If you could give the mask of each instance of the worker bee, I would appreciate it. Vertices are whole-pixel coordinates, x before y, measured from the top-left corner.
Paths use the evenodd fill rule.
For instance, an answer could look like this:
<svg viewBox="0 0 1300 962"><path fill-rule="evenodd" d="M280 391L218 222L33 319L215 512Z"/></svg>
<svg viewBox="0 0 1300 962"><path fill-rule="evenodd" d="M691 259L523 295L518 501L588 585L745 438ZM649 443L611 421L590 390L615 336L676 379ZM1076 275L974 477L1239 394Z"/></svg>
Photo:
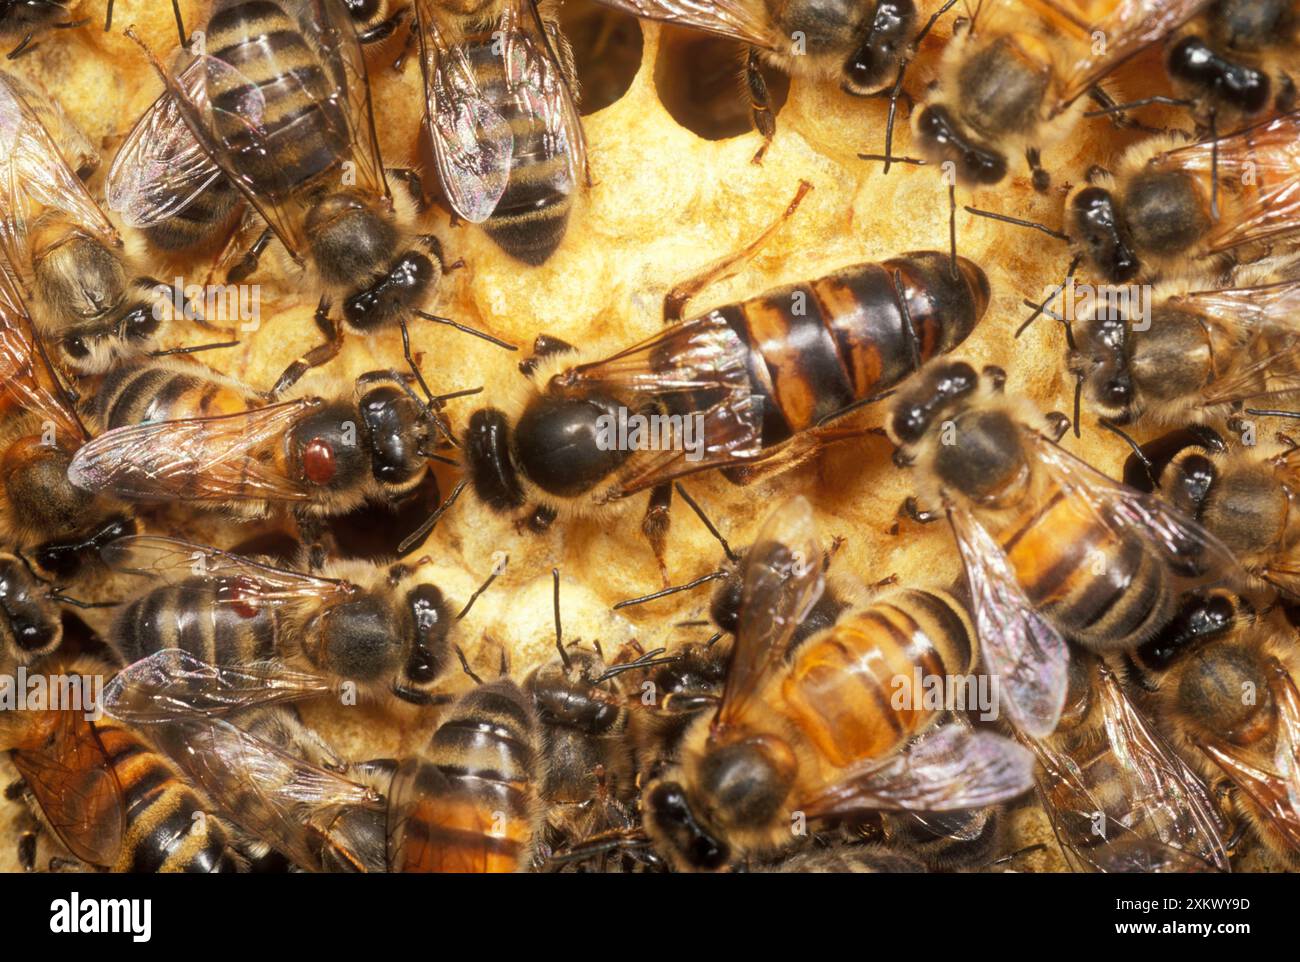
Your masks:
<svg viewBox="0 0 1300 962"><path fill-rule="evenodd" d="M488 406L472 413L463 441L466 472L478 498L495 512L510 513L534 505L526 521L533 530L544 530L559 516L599 512L639 491L652 490L644 527L661 565L673 479L706 469L723 469L729 479L742 485L801 464L832 441L863 436L864 429L846 425L837 419L894 388L928 359L960 345L982 317L989 300L987 277L972 261L925 250L878 263L856 264L814 281L778 288L740 303L724 305L609 356L591 358L555 338L539 339L528 391L510 411ZM705 281L697 277L666 297L665 316L679 319L687 297ZM646 425L634 444L628 425ZM706 278L734 260L711 267Z"/></svg>
<svg viewBox="0 0 1300 962"><path fill-rule="evenodd" d="M788 74L821 83L837 83L844 92L861 98L889 89L902 65L913 55L917 45L955 0L940 4L938 0L839 0L818 4L780 4L764 0L710 0L706 3L689 3L682 0L598 0L604 4L642 18L670 23L733 39L748 46L744 73L754 124L764 140L754 160L760 162L777 129L768 87L759 69L765 61ZM927 25L917 28L923 14L931 13Z"/></svg>
<svg viewBox="0 0 1300 962"><path fill-rule="evenodd" d="M0 268L0 462L3 466L3 494L0 498L0 518L9 546L31 553L39 567L60 577L71 577L109 541L134 531L134 522L115 508L110 500L74 487L67 478L68 467L77 449L89 438L88 434L46 354L16 283Z"/></svg>
<svg viewBox="0 0 1300 962"><path fill-rule="evenodd" d="M251 273L273 235L297 265L309 267L324 292L314 319L327 339L288 369L275 386L279 393L309 369L334 357L341 347L340 332L330 313L332 301L341 300L344 327L361 334L397 325L404 331L412 315L471 330L418 308L437 287L444 269L441 246L433 235L415 236L411 203L390 191L375 132L367 72L355 29L341 4L319 0L218 0L207 27L206 53L198 57L199 76L187 84L152 60L179 114L201 148L268 226L229 278L240 281ZM165 207L180 190L170 188L153 193ZM280 38L276 45L262 42L267 34Z"/></svg>
<svg viewBox="0 0 1300 962"><path fill-rule="evenodd" d="M274 676L283 663L308 666L315 673L292 672L300 691L288 683L270 686L259 694L274 698L281 687L304 696L330 691L343 681L367 697L425 706L439 699L437 688L452 655L447 636L452 618L448 602L437 587L422 581L415 567L399 564L385 567L362 561L327 563L326 574L304 573L167 537L135 535L104 548L104 557L115 570L151 579L147 589L120 608L109 637L113 646L128 664L172 649L214 666L214 670L233 669L232 685L250 680L249 707L255 707L259 693L252 678L259 673Z"/></svg>
<svg viewBox="0 0 1300 962"><path fill-rule="evenodd" d="M326 397L307 394L301 384L291 400L276 400L193 364L166 360L142 365L123 365L106 375L90 405L90 417L103 432L77 451L68 467L68 479L80 490L108 494L123 501L151 503L178 501L222 510L243 517L262 517L278 509L291 508L300 519L344 514L368 501L391 504L416 489L427 473L442 422L433 405L419 399L396 371L375 371L358 377L350 392L331 387Z"/></svg>
<svg viewBox="0 0 1300 962"><path fill-rule="evenodd" d="M1216 120L1222 116L1250 118L1270 109L1280 113L1292 111L1297 105L1294 66L1300 50L1300 9L1293 0L1218 0L1172 41L1166 55L1166 69L1178 92L1193 97L1200 115Z"/></svg>
<svg viewBox="0 0 1300 962"><path fill-rule="evenodd" d="M99 714L97 706L85 705L0 712L0 746L7 750L41 819L73 856L88 865L117 872L236 872L244 863L230 848L227 830L205 801L183 781L172 765L137 731ZM72 680L111 673L108 666L84 659L71 662L39 661L40 671Z"/></svg>
<svg viewBox="0 0 1300 962"><path fill-rule="evenodd" d="M1227 256L1249 261L1272 243L1288 242L1300 227L1295 197L1300 170L1300 112L1292 112L1225 135L1186 145L1171 136L1153 137L1130 148L1121 158L1114 173L1097 168L1090 171L1087 183L1075 188L1067 200L1067 231L1078 251L1107 281L1120 283L1140 275L1174 274L1212 269Z"/></svg>
<svg viewBox="0 0 1300 962"><path fill-rule="evenodd" d="M24 292L37 328L58 349L60 358L80 374L100 373L121 355L149 351L156 342L170 311L161 293L171 290L156 280L137 274L123 252L123 242L60 151L60 147L30 103L34 91L0 73L0 254L0 272L8 272Z"/></svg>
<svg viewBox="0 0 1300 962"><path fill-rule="evenodd" d="M913 670L950 675L971 670L975 661L974 632L962 606L943 592L907 589L883 595L870 606L843 615L834 627L811 637L786 659L789 637L824 585L811 510L806 500L797 497L776 510L749 552L740 624L721 701L712 717L697 717L684 736L680 761L644 787L642 799L644 825L658 852L678 869L717 870L778 852L797 841L804 821L881 810L946 811L984 807L1019 795L1030 786L1030 759L1023 749L999 735L975 732L965 725L935 725L942 712L905 696L914 687Z"/></svg>
<svg viewBox="0 0 1300 962"><path fill-rule="evenodd" d="M556 21L543 17L533 0L478 0L468 3L450 3L443 0L416 0L426 105L425 136L429 139L439 183L453 213L468 222L482 224L487 234L509 255L532 267L544 263L563 240L581 178L586 176L585 138L570 88L574 82L569 50Z"/></svg>
<svg viewBox="0 0 1300 962"><path fill-rule="evenodd" d="M952 162L957 178L967 185L992 186L1008 175L1012 155L1025 155L1037 190L1046 190L1051 179L1040 163L1040 152L1066 135L1082 114L1083 98L1111 71L1194 16L1205 0L1144 0L1095 4L1046 0L984 0L964 28L945 49L938 80L923 109L914 114L914 136L922 151L936 162Z"/></svg>
<svg viewBox="0 0 1300 962"><path fill-rule="evenodd" d="M38 34L48 29L67 29L79 27L87 23L88 19L70 20L71 0L8 0L0 8L0 38L20 37L16 46L8 52L7 59L14 60L37 47L35 39Z"/></svg>
<svg viewBox="0 0 1300 962"><path fill-rule="evenodd" d="M1138 317L1132 306L1110 305L1088 313L1067 327L1067 367L1076 378L1084 400L1112 424L1122 425L1142 421L1181 425L1221 420L1241 415L1250 406L1285 404L1300 390L1300 372L1292 320L1300 304L1300 279L1286 276L1273 265L1242 268L1226 284L1207 279L1170 281L1152 286L1144 316Z"/></svg>
<svg viewBox="0 0 1300 962"><path fill-rule="evenodd" d="M1211 780L1226 777L1234 787L1233 810L1269 850L1290 864L1300 862L1300 702L1293 629L1273 617L1256 613L1241 599L1226 592L1214 591L1191 596L1169 629L1135 651L1131 659L1152 693L1153 708L1173 741Z"/></svg>
<svg viewBox="0 0 1300 962"><path fill-rule="evenodd" d="M1005 371L989 367L980 376L964 361L943 361L930 365L894 403L888 427L897 447L896 462L917 468L922 502L947 515L963 560L984 662L1001 680L1002 703L1017 729L1041 738L1053 732L1066 698L1068 657L1065 638L1100 652L1128 649L1150 637L1169 620L1184 589L1238 574L1236 562L1219 540L1165 502L1110 480L1057 445L1069 419L1055 413L1045 418L1026 401L1004 397ZM909 513L918 521L941 517L911 503Z"/></svg>
<svg viewBox="0 0 1300 962"><path fill-rule="evenodd" d="M1125 693L1116 675L1096 655L1077 649L1071 655L1067 701L1056 731L1044 737L1021 736L1038 759L1037 777L1040 796L1061 847L1075 870L1106 872L1199 871L1229 871L1229 864L1222 837L1223 825L1203 781L1175 753Z"/></svg>

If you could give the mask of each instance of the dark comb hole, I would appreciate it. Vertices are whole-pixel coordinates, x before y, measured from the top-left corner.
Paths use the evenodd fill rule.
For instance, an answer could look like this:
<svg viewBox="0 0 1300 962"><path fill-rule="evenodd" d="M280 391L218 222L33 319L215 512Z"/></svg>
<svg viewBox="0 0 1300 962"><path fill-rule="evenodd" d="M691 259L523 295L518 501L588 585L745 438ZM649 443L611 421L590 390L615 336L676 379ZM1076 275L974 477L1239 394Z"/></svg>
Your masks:
<svg viewBox="0 0 1300 962"><path fill-rule="evenodd" d="M746 134L753 129L749 97L742 78L747 48L740 42L667 27L663 31L654 74L654 81L660 100L676 122L706 140L721 140ZM765 65L761 69L771 96L773 113L778 116L788 97L789 77Z"/></svg>
<svg viewBox="0 0 1300 962"><path fill-rule="evenodd" d="M589 0L570 0L564 4L559 16L560 23L573 51L580 95L579 111L585 116L596 112L618 101L629 89L641 65L643 54L643 34L638 20L633 16L601 6Z"/></svg>

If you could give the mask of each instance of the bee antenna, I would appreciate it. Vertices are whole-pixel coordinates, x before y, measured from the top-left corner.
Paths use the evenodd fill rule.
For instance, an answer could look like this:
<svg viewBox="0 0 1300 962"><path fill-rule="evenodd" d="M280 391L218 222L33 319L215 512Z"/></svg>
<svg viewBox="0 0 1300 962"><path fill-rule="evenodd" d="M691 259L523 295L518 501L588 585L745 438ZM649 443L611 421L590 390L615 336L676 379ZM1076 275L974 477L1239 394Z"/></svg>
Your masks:
<svg viewBox="0 0 1300 962"><path fill-rule="evenodd" d="M482 685L483 681L472 669L469 664L463 650L459 645L455 645L455 650L463 671L468 676L478 685Z"/></svg>
<svg viewBox="0 0 1300 962"><path fill-rule="evenodd" d="M598 684L618 675L629 671L673 663L680 659L680 655L673 655L665 657L658 657L666 652L666 648L660 647L647 652L633 661L611 667L599 676L591 680L593 684Z"/></svg>
<svg viewBox="0 0 1300 962"><path fill-rule="evenodd" d="M723 633L722 631L717 631L703 644L707 648L712 647L722 637Z"/></svg>
<svg viewBox="0 0 1300 962"><path fill-rule="evenodd" d="M452 327L461 332L475 336L494 344L506 350L513 351L519 350L516 346L487 333L460 323L449 318L421 311L413 312L421 318Z"/></svg>
<svg viewBox="0 0 1300 962"><path fill-rule="evenodd" d="M1073 277L1082 260L1081 255L1075 255L1070 261L1065 280L1050 293L1041 303L1035 304L1030 302L1025 305L1035 308L1030 316L1020 325L1014 336L1018 338L1041 314L1046 313L1066 325L1067 335L1067 341L1070 347L1074 348L1072 329L1069 322L1064 317L1058 316L1048 310L1047 305L1055 298L1063 292Z"/></svg>
<svg viewBox="0 0 1300 962"><path fill-rule="evenodd" d="M705 583L727 577L727 571L719 570L705 575L690 582L662 589L651 594L618 602L612 606L613 611L655 600L670 595L693 589Z"/></svg>
<svg viewBox="0 0 1300 962"><path fill-rule="evenodd" d="M1217 132L1217 108L1212 106L1209 115L1209 130L1211 141L1211 218L1214 222L1219 220L1219 186L1217 174L1218 165L1219 143ZM1220 84L1217 77L1215 81L1216 92Z"/></svg>
<svg viewBox="0 0 1300 962"><path fill-rule="evenodd" d="M560 606L560 576L558 568L552 568L553 580L553 606L555 633L555 643L565 670L569 670L571 666L571 660L564 648L562 638L562 628Z"/></svg>
<svg viewBox="0 0 1300 962"><path fill-rule="evenodd" d="M677 482L675 486L678 493L699 518L710 533L720 544L728 561L734 563L738 562L740 558L710 520L698 503L690 496L681 483Z"/></svg>
<svg viewBox="0 0 1300 962"><path fill-rule="evenodd" d="M1141 107L1153 105L1161 105L1185 108L1190 108L1194 106L1194 102L1190 100L1160 95L1118 104L1109 104L1101 108L1083 113L1085 118L1095 118L1124 112Z"/></svg>
<svg viewBox="0 0 1300 962"><path fill-rule="evenodd" d="M405 538L398 546L398 557L402 557L416 546L420 544L437 523L445 512L454 504L468 483L468 479L462 478L452 492L432 514L414 531Z"/></svg>
<svg viewBox="0 0 1300 962"><path fill-rule="evenodd" d="M161 357L177 355L198 353L213 350L240 346L239 340L180 347L149 352L151 357Z"/></svg>
<svg viewBox="0 0 1300 962"><path fill-rule="evenodd" d="M1300 419L1300 412L1296 412L1279 410L1257 409L1245 409L1245 413L1257 416L1286 418L1293 419Z"/></svg>
<svg viewBox="0 0 1300 962"><path fill-rule="evenodd" d="M93 609L117 607L123 603L121 600L92 602L79 599L62 593L58 587L54 587L49 593L48 597L57 602L71 605L81 609Z"/></svg>
<svg viewBox="0 0 1300 962"><path fill-rule="evenodd" d="M1068 235L1037 222L1026 220L995 212L979 209L969 205L964 205L964 209L973 215L987 218L1025 228L1039 231L1055 239L1068 243L1070 239Z"/></svg>
<svg viewBox="0 0 1300 962"><path fill-rule="evenodd" d="M1126 443L1145 470L1154 488L1158 485L1154 466L1142 448L1125 432L1117 425L1105 418L1099 418L1098 422L1102 427L1118 436Z"/></svg>
<svg viewBox="0 0 1300 962"><path fill-rule="evenodd" d="M495 564L489 576L473 593L463 608L456 616L456 620L461 620L467 615L476 601L491 585L503 570L508 562L508 555L503 562Z"/></svg>
<svg viewBox="0 0 1300 962"><path fill-rule="evenodd" d="M179 4L179 0L172 0L172 7L177 28L180 46L183 48L187 47L188 41ZM110 4L110 21L111 19L111 2Z"/></svg>
<svg viewBox="0 0 1300 962"><path fill-rule="evenodd" d="M411 358L408 351L407 358L420 384L426 395L427 400L419 397L412 389L404 377L400 376L396 371L390 372L394 380L415 404L424 410L426 416L452 445L456 447L460 446L449 425L438 415L437 410L440 405L436 403L437 398L429 393L428 388ZM404 323L402 328L405 344L406 338L406 329Z"/></svg>

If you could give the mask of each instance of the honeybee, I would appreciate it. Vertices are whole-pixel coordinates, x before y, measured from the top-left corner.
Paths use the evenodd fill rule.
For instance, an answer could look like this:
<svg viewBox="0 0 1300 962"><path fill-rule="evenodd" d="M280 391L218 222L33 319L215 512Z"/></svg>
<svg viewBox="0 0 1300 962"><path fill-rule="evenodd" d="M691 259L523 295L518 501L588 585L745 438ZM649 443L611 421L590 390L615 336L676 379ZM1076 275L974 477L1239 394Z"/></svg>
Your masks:
<svg viewBox="0 0 1300 962"><path fill-rule="evenodd" d="M965 27L945 48L938 80L924 107L913 116L914 136L922 151L935 162L953 162L959 182L974 186L994 186L1008 175L1012 155L1025 155L1036 190L1046 191L1051 179L1040 163L1040 151L1066 135L1082 114L1083 98L1112 70L1192 17L1207 0L1110 0L1100 3L1052 0L983 0Z"/></svg>
<svg viewBox="0 0 1300 962"><path fill-rule="evenodd" d="M884 844L862 844L843 843L836 845L796 853L770 866L759 867L758 871L765 871L795 874L903 874L926 873L928 869L923 860L911 854Z"/></svg>
<svg viewBox="0 0 1300 962"><path fill-rule="evenodd" d="M73 576L108 540L134 532L134 521L117 510L107 498L85 492L69 483L66 472L75 452L89 436L46 354L15 282L0 268L0 463L3 467L3 483L0 489L0 522L10 547L31 552L38 566L60 577Z"/></svg>
<svg viewBox="0 0 1300 962"><path fill-rule="evenodd" d="M1300 112L1292 112L1229 134L1186 145L1171 137L1154 137L1133 146L1121 158L1114 173L1097 168L1089 171L1088 183L1075 188L1067 200L1067 231L1079 254L1108 281L1118 283L1136 277L1202 271L1225 258L1250 259L1271 244L1289 242L1300 227L1296 198L1300 169Z"/></svg>
<svg viewBox="0 0 1300 962"><path fill-rule="evenodd" d="M1280 113L1296 108L1295 64L1300 53L1300 9L1293 0L1217 0L1172 42L1166 54L1166 68L1177 90L1195 100L1199 113L1210 116L1251 117L1270 109Z"/></svg>
<svg viewBox="0 0 1300 962"><path fill-rule="evenodd" d="M598 0L604 4L646 19L666 22L738 40L748 47L744 71L754 124L764 141L753 160L760 162L777 129L767 85L759 69L764 61L788 74L819 82L836 82L848 94L863 97L879 93L894 83L896 72L940 16L955 0L940 4L939 0L834 0L824 3L777 3L772 0L708 0L702 4L678 0ZM918 24L924 13L931 13L928 24L918 30Z"/></svg>
<svg viewBox="0 0 1300 962"><path fill-rule="evenodd" d="M135 503L181 501L250 518L290 508L301 518L341 515L368 501L391 504L416 488L425 477L442 421L432 405L419 399L396 371L374 371L358 377L349 392L332 386L324 397L298 390L291 400L274 400L195 364L164 360L145 365L123 365L105 375L91 404L90 417L103 432L79 449L68 467L68 479L79 489Z"/></svg>
<svg viewBox="0 0 1300 962"><path fill-rule="evenodd" d="M540 14L534 0L472 0L468 3L443 0L416 0L426 105L425 136L429 139L442 192L456 216L479 225L509 255L533 267L545 262L562 241L581 179L586 177L585 135L573 100L571 55L557 22Z"/></svg>
<svg viewBox="0 0 1300 962"><path fill-rule="evenodd" d="M79 27L87 23L89 19L69 20L71 0L8 0L0 10L0 37L20 37L19 42L7 55L7 59L13 60L37 47L34 40L38 33L51 29L67 29Z"/></svg>
<svg viewBox="0 0 1300 962"><path fill-rule="evenodd" d="M375 131L366 67L356 32L342 4L325 0L217 0L206 34L206 53L198 57L200 82L183 83L149 55L179 113L203 151L265 222L268 229L229 276L241 280L255 269L264 244L273 234L296 264L307 267L324 292L315 319L327 339L284 372L275 389L282 392L307 370L335 357L341 345L338 327L330 312L333 300L342 300L342 323L358 334L398 325L404 331L411 315L453 325L452 321L418 309L436 288L444 270L440 243L432 235L416 236L410 203L389 189ZM155 195L165 205L180 190L166 189ZM281 38L277 45L262 42L267 34Z"/></svg>
<svg viewBox="0 0 1300 962"><path fill-rule="evenodd" d="M360 561L327 564L329 575L299 572L171 538L145 535L122 539L104 549L104 557L115 570L150 578L149 588L120 608L110 634L110 642L128 664L173 649L212 666L214 672L232 668L231 685L250 684L248 692L229 694L232 703L247 697L249 708L258 705L257 675L275 678L281 662L307 666L318 674L286 671L283 693L273 680L260 694L275 700L277 694L308 696L330 691L339 682L352 683L363 697L422 705L431 704L440 698L437 688L452 656L447 636L452 618L447 600L436 586L422 581L415 567L400 564L384 567Z"/></svg>
<svg viewBox="0 0 1300 962"><path fill-rule="evenodd" d="M886 594L871 605L842 616L835 626L811 637L786 659L789 637L824 585L810 504L797 497L776 510L749 552L740 624L721 702L712 717L696 717L684 736L680 761L644 787L642 800L645 829L660 853L677 869L716 870L781 851L796 841L801 821L881 810L946 811L984 807L1023 793L1031 783L1029 754L1009 740L962 725L935 725L941 712L897 696L900 684L910 691L913 668L946 675L970 670L975 662L974 631L962 607L943 592L908 589Z"/></svg>
<svg viewBox="0 0 1300 962"><path fill-rule="evenodd" d="M60 612L54 594L23 557L7 553L0 553L0 669L8 671L21 665L27 665L50 655L60 647L63 637L63 627Z"/></svg>
<svg viewBox="0 0 1300 962"><path fill-rule="evenodd" d="M723 468L728 478L741 485L799 465L832 441L864 435L864 429L845 425L838 418L891 390L928 359L960 345L982 317L989 300L987 277L973 262L928 250L880 262L854 265L808 283L789 285L686 321L610 356L592 359L556 338L538 339L528 392L510 410L486 407L472 413L463 439L465 469L477 497L495 512L508 513L533 505L525 520L533 531L545 530L558 516L599 512L640 491L652 490L643 528L662 565L673 479L698 471ZM615 429L636 417L667 428L656 443L620 444ZM704 282L698 278L676 288L665 300L666 318L679 319L688 296Z"/></svg>
<svg viewBox="0 0 1300 962"><path fill-rule="evenodd" d="M1039 760L1037 775L1040 795L1061 847L1075 869L1101 872L1230 871L1222 837L1223 826L1204 783L1169 746L1128 697L1115 674L1095 655L1078 649L1071 656L1068 700L1055 733L1043 737L1021 736Z"/></svg>
<svg viewBox="0 0 1300 962"><path fill-rule="evenodd" d="M531 698L513 682L504 679L469 690L448 709L425 751L401 763L394 775L389 800L390 871L402 872L452 872L497 873L528 869L541 830L544 808L538 791L543 764L538 722Z"/></svg>
<svg viewBox="0 0 1300 962"><path fill-rule="evenodd" d="M8 273L24 292L38 330L57 347L61 359L80 374L100 373L121 355L149 351L156 342L169 312L159 292L170 290L156 280L137 274L123 252L123 242L62 154L41 119L42 113L30 105L35 92L0 73L0 254L0 273Z"/></svg>
<svg viewBox="0 0 1300 962"><path fill-rule="evenodd" d="M947 514L963 561L984 663L1001 679L1001 701L1015 727L1031 736L1046 737L1055 729L1068 689L1066 638L1097 651L1126 650L1150 637L1171 618L1182 590L1238 574L1235 558L1215 537L1163 501L1110 480L1056 444L1070 423L1062 414L1043 416L1026 401L1004 397L1005 372L990 366L980 376L965 362L944 360L931 365L895 400L887 427L897 446L896 462L917 468L921 502ZM909 514L921 522L940 518L911 502Z"/></svg>
<svg viewBox="0 0 1300 962"><path fill-rule="evenodd" d="M1285 403L1300 393L1300 363L1292 319L1300 304L1300 280L1266 266L1240 270L1226 284L1207 279L1165 282L1150 289L1149 314L1139 321L1131 309L1109 307L1092 312L1067 328L1067 367L1076 378L1083 398L1102 416L1118 426L1140 421L1181 425L1238 417L1247 406Z"/></svg>
<svg viewBox="0 0 1300 962"><path fill-rule="evenodd" d="M90 719L91 707L0 712L0 746L7 750L44 822L73 856L88 865L117 872L227 872L239 870L244 863L230 848L226 828L204 800L183 781L170 763L135 730L103 716ZM49 661L38 663L42 671L55 675L108 675L108 666L84 659L68 663Z"/></svg>
<svg viewBox="0 0 1300 962"><path fill-rule="evenodd" d="M1135 651L1132 660L1152 691L1153 707L1173 742L1195 760L1208 779L1226 778L1235 786L1233 809L1269 850L1290 864L1300 863L1300 720L1294 629L1264 615L1258 616L1241 599L1224 592L1208 592L1190 598L1171 628Z"/></svg>

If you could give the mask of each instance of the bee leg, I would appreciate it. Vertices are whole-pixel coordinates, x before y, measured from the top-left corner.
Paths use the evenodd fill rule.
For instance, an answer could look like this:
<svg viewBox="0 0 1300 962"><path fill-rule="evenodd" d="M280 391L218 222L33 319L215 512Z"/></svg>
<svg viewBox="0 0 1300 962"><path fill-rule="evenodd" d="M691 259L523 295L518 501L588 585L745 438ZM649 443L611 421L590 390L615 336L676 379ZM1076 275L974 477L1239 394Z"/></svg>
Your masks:
<svg viewBox="0 0 1300 962"><path fill-rule="evenodd" d="M649 542L655 556L665 588L671 584L666 567L665 558L666 539L671 523L670 511L673 489L671 483L662 483L652 489L641 527L643 533Z"/></svg>
<svg viewBox="0 0 1300 962"><path fill-rule="evenodd" d="M240 283L257 270L261 254L269 243L273 235L273 230L269 226L262 233L246 253L239 263L232 267L227 273L227 281L234 283Z"/></svg>
<svg viewBox="0 0 1300 962"><path fill-rule="evenodd" d="M518 366L520 371L527 376L531 376L541 361L555 354L576 352L576 348L564 340L545 334L539 334L535 339L531 356L520 362Z"/></svg>
<svg viewBox="0 0 1300 962"><path fill-rule="evenodd" d="M1035 190L1040 193L1044 193L1049 189L1051 182L1050 174L1041 166L1041 159L1040 150L1034 146L1026 149L1026 159L1030 169L1032 181Z"/></svg>
<svg viewBox="0 0 1300 962"><path fill-rule="evenodd" d="M1069 429L1072 423L1071 418L1062 412L1054 411L1044 415L1048 426L1048 436L1054 443L1059 441Z"/></svg>
<svg viewBox="0 0 1300 962"><path fill-rule="evenodd" d="M784 222L794 215L806 194L812 189L812 184L801 180L796 194L783 212L752 241L739 251L728 255L711 264L699 273L673 287L664 298L663 315L664 323L675 323L682 320L686 306L693 297L710 284L731 277L738 266L750 260L765 245Z"/></svg>
<svg viewBox="0 0 1300 962"><path fill-rule="evenodd" d="M751 47L748 52L745 67L745 78L751 101L751 113L755 127L763 138L763 142L752 159L752 163L761 165L764 156L776 133L775 115L772 109L770 93L766 81L761 72L757 49Z"/></svg>
<svg viewBox="0 0 1300 962"><path fill-rule="evenodd" d="M42 826L40 822L30 811L30 795L25 782L21 778L7 785L4 791L4 799L21 804L22 809L15 821L19 828L17 843L17 856L20 867L26 872L35 872L38 841Z"/></svg>
<svg viewBox="0 0 1300 962"><path fill-rule="evenodd" d="M401 52L392 65L393 70L399 74L404 71L405 61L412 51L416 48L418 40L418 22L413 16L408 29L407 37Z"/></svg>
<svg viewBox="0 0 1300 962"><path fill-rule="evenodd" d="M936 522L944 517L943 512L922 509L914 496L908 496L899 508L899 516L903 517L920 524L928 524Z"/></svg>
<svg viewBox="0 0 1300 962"><path fill-rule="evenodd" d="M342 335L338 326L329 316L329 302L323 296L314 315L315 323L327 339L290 364L276 381L270 393L272 398L279 397L302 377L309 369L325 364L340 352L342 345Z"/></svg>
<svg viewBox="0 0 1300 962"><path fill-rule="evenodd" d="M32 43L34 32L28 32L14 49L9 52L6 59L14 60L21 56L25 53L29 52L37 46Z"/></svg>

